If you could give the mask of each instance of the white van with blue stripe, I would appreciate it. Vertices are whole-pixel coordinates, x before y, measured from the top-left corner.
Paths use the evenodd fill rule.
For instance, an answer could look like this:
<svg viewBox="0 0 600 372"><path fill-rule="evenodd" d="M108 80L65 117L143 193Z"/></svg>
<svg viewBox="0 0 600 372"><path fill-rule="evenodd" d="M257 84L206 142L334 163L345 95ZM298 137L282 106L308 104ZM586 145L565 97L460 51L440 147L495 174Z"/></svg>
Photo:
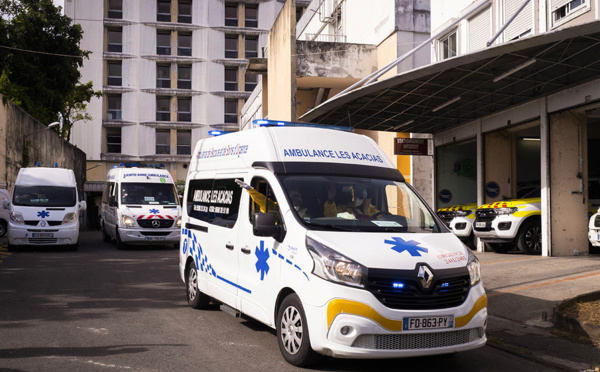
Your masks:
<svg viewBox="0 0 600 372"><path fill-rule="evenodd" d="M322 355L344 358L389 358L451 353L482 347L486 342L487 299L481 280L478 260L438 218L375 143L369 137L337 130L291 126L287 127L263 127L201 140L196 145L188 171L182 215L182 233L179 270L186 287L188 302L192 308L205 308L213 300L230 312L255 319L275 329L282 354L289 363L299 366L311 365Z"/></svg>

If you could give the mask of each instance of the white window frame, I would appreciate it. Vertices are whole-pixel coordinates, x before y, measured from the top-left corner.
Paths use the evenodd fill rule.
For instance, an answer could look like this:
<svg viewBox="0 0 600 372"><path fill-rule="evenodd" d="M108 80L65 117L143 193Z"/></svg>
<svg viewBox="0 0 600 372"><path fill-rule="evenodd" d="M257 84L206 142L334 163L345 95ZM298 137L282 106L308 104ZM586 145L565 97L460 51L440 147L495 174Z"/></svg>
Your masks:
<svg viewBox="0 0 600 372"><path fill-rule="evenodd" d="M551 10L551 15L552 28L556 28L591 10L590 4L592 0L582 0L582 4L571 10L571 4L576 0L573 0L562 6L556 9ZM560 9L566 7L566 12L565 16L557 20L556 17L556 12Z"/></svg>
<svg viewBox="0 0 600 372"><path fill-rule="evenodd" d="M437 42L438 49L437 52L438 61L441 61L458 56L459 55L458 42L458 28L455 28L444 36L438 39ZM445 51L444 43L445 41L450 39L453 35L454 36L455 48L455 54L452 56L444 57L444 49Z"/></svg>

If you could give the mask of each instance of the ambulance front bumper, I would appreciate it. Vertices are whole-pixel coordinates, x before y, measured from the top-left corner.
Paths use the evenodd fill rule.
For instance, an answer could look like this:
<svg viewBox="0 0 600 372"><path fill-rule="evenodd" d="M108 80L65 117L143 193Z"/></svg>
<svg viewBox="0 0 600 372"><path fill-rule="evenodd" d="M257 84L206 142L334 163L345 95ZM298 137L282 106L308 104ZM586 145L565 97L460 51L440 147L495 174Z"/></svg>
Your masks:
<svg viewBox="0 0 600 372"><path fill-rule="evenodd" d="M453 353L477 348L485 345L487 339L485 333L487 322L487 299L482 284L472 287L466 301L458 307L432 310L398 310L387 308L367 292L360 298L347 299L343 298L333 298L323 306L305 305L305 311L311 331L311 345L314 350L327 356L346 358L388 358L407 357ZM444 327L423 329L409 329L411 319L451 319L452 324L444 323Z"/></svg>
<svg viewBox="0 0 600 372"><path fill-rule="evenodd" d="M38 226L30 226L22 224L18 224L11 221L9 223L7 236L9 244L18 246L23 245L45 245L49 246L66 245L72 245L77 244L79 235L79 223L73 223L56 226L48 226L45 228Z"/></svg>
<svg viewBox="0 0 600 372"><path fill-rule="evenodd" d="M162 244L162 243L169 244L179 243L180 239L180 229L171 228L167 229L157 229L123 228L119 228L120 238L123 243L130 244L147 244L151 243Z"/></svg>

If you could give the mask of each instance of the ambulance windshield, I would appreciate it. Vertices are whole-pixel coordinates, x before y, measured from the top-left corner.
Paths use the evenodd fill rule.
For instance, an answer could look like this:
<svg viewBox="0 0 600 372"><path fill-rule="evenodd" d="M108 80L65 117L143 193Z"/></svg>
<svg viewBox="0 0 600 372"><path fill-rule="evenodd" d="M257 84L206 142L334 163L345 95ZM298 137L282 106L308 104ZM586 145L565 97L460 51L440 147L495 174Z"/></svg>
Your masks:
<svg viewBox="0 0 600 372"><path fill-rule="evenodd" d="M74 187L44 186L15 186L13 194L13 204L21 206L36 206L59 207L73 207L76 203L76 191Z"/></svg>
<svg viewBox="0 0 600 372"><path fill-rule="evenodd" d="M407 184L388 180L354 177L303 175L282 177L282 182L287 193L288 199L298 216L306 226L318 229L353 231L390 231L424 233L432 233L446 231L438 225L430 210Z"/></svg>
<svg viewBox="0 0 600 372"><path fill-rule="evenodd" d="M121 190L121 200L123 204L152 205L178 205L178 199L175 188L173 184L153 183L122 183Z"/></svg>

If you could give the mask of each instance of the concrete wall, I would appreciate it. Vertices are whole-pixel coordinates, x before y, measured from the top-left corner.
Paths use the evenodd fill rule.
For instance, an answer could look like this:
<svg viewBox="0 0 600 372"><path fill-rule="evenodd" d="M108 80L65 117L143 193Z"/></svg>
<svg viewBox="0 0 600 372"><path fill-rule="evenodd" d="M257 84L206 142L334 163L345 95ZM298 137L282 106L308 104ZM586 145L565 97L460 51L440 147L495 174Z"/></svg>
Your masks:
<svg viewBox="0 0 600 372"><path fill-rule="evenodd" d="M275 94L268 94L269 108L269 119L276 120L292 121L296 120L296 59L295 55L296 47L296 39L295 0L287 0L273 26L269 35L268 48L268 58L269 62L268 79L268 91Z"/></svg>
<svg viewBox="0 0 600 372"><path fill-rule="evenodd" d="M587 146L586 136L587 122L585 115L574 111L567 111L550 116L550 137L551 141L550 152L551 202L552 236L552 256L564 256L575 255L587 248L588 214L588 209L586 197L587 173L587 158L585 154Z"/></svg>
<svg viewBox="0 0 600 372"><path fill-rule="evenodd" d="M41 166L52 167L54 163L58 163L58 167L73 169L77 180L80 198L84 197L82 191L85 178L85 153L61 138L10 101L6 101L0 104L0 152L0 186L11 190L14 185L18 172L22 166L24 157L24 142L29 154L29 166L33 166L39 161Z"/></svg>

